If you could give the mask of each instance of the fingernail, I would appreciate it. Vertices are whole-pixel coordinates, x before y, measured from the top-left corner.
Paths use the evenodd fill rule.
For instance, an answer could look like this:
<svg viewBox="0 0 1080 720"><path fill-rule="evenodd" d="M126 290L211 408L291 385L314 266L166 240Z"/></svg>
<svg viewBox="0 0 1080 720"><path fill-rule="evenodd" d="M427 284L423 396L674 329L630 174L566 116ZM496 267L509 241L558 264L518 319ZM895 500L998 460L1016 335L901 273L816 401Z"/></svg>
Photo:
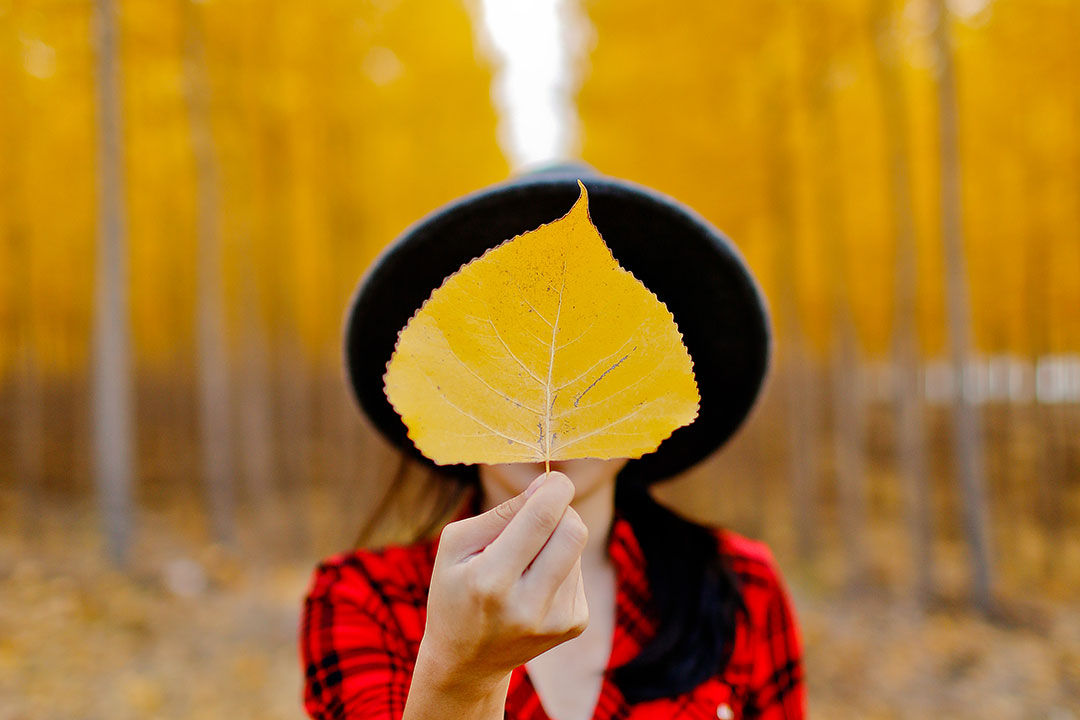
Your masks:
<svg viewBox="0 0 1080 720"><path fill-rule="evenodd" d="M524 493L526 498L532 495L539 487L543 482L546 476L547 475L539 475L527 488Z"/></svg>

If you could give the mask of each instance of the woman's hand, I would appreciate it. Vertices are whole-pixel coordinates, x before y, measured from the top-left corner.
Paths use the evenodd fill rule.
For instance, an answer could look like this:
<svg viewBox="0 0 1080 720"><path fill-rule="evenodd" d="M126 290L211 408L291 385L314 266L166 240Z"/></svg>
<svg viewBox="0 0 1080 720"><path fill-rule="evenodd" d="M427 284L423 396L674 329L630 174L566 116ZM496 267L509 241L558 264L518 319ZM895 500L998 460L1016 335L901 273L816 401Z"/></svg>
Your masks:
<svg viewBox="0 0 1080 720"><path fill-rule="evenodd" d="M558 644L582 634L589 618L579 562L589 532L577 512L569 506L575 491L572 483L563 473L553 472L538 477L523 493L478 516L448 524L441 534L429 592L426 626L413 679L456 699L485 698L500 714L510 671ZM490 699L502 688L502 699ZM410 690L409 705L415 700Z"/></svg>

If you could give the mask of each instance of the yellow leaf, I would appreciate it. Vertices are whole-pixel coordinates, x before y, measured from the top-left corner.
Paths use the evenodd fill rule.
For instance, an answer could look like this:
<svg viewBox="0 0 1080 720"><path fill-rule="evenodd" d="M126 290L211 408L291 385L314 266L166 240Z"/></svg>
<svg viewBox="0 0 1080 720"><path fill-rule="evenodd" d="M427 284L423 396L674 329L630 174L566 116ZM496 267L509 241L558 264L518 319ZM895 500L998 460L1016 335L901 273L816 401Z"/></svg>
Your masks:
<svg viewBox="0 0 1080 720"><path fill-rule="evenodd" d="M677 428L693 422L697 415L699 398L691 361L670 311L650 291L616 261L588 216L588 192L579 180L580 196L566 216L500 244L447 278L401 330L384 378L386 395L407 426L409 436L421 452L438 464L533 462L582 458L635 458L652 451Z"/></svg>

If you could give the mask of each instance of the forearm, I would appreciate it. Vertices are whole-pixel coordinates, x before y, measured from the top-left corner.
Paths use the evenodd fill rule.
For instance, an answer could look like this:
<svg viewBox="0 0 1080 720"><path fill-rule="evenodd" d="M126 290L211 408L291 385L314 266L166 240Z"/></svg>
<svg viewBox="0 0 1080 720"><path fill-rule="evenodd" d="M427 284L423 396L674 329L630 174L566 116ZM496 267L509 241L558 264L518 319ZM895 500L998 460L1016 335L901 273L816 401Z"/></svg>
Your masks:
<svg viewBox="0 0 1080 720"><path fill-rule="evenodd" d="M510 677L509 672L502 677L466 678L441 664L435 654L425 652L422 643L417 659L402 720L443 720L449 717L465 720L503 720Z"/></svg>

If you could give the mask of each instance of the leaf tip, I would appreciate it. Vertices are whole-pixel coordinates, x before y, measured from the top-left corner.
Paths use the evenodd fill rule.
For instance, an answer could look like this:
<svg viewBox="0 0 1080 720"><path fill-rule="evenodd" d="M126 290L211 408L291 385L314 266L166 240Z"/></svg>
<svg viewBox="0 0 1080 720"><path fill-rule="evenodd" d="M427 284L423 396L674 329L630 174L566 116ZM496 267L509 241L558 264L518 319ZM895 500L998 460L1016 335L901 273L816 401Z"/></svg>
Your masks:
<svg viewBox="0 0 1080 720"><path fill-rule="evenodd" d="M592 225L591 213L589 207L589 198L588 191L580 177L577 182L580 191L578 198L569 212L566 217L568 218L572 216L579 217L583 215L589 224Z"/></svg>
<svg viewBox="0 0 1080 720"><path fill-rule="evenodd" d="M582 206L588 212L588 192L582 180L577 178L577 183L579 187L580 191L578 200L575 203L575 208Z"/></svg>

